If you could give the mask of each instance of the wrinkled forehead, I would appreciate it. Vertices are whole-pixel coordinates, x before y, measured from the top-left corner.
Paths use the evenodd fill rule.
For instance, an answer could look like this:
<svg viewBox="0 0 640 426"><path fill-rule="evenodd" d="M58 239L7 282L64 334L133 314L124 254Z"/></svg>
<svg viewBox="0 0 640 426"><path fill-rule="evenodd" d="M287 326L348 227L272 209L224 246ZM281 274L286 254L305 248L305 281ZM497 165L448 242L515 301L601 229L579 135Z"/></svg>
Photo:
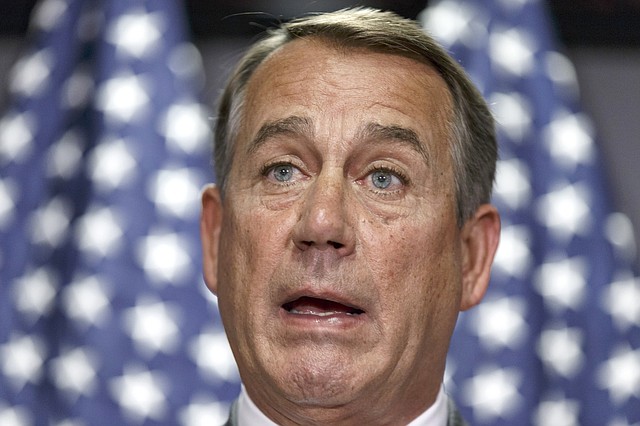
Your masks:
<svg viewBox="0 0 640 426"><path fill-rule="evenodd" d="M357 55L385 56L389 62L401 62L413 64L414 69L434 80L438 80L446 90L447 95L451 95L448 84L442 76L436 65L429 59L417 53L406 50L395 50L389 47L366 44L360 41L338 39L321 35L311 35L286 42L267 55L254 70L249 80L249 84L264 77L264 69L266 68L276 73L284 72L287 66L292 66L296 69L302 70L305 61L310 61L317 65L314 59L326 58L328 52L347 60L350 56Z"/></svg>
<svg viewBox="0 0 640 426"><path fill-rule="evenodd" d="M448 125L451 119L451 96L447 84L436 69L430 63L403 55L398 55L377 49L339 44L321 37L306 37L288 43L275 50L259 65L249 80L245 94L243 125L245 131L251 132L265 120L282 118L276 116L285 103L287 108L318 106L312 104L324 95L328 100L327 104L335 114L342 104L352 114L361 113L353 107L371 105L387 112L395 110L397 118L408 122L413 120L413 126L422 126L431 131L437 131L448 140Z"/></svg>

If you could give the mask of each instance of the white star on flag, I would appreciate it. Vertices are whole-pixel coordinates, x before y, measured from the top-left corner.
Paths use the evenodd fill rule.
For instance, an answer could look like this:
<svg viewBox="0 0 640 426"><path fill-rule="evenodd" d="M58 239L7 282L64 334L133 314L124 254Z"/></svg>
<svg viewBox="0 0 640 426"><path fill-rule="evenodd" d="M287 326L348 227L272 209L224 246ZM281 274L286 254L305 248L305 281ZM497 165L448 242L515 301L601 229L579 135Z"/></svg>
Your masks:
<svg viewBox="0 0 640 426"><path fill-rule="evenodd" d="M227 421L229 414L229 408L228 404L221 403L214 398L199 395L195 395L188 405L182 409L178 416L181 426L201 426L222 425Z"/></svg>
<svg viewBox="0 0 640 426"><path fill-rule="evenodd" d="M530 238L527 227L519 225L507 225L502 228L500 243L495 257L494 264L495 270L514 277L521 277L526 275L532 262L532 258L528 242Z"/></svg>
<svg viewBox="0 0 640 426"><path fill-rule="evenodd" d="M73 324L82 329L92 326L99 326L103 325L110 315L110 302L109 295L110 291L102 279L96 276L87 276L85 277L76 277L70 284L66 286L62 294L62 305L67 316L74 321Z"/></svg>
<svg viewBox="0 0 640 426"><path fill-rule="evenodd" d="M599 367L597 373L597 380L599 385L609 391L610 398L618 405L632 397L640 398L640 349L634 351L627 345L621 345L614 350L610 359Z"/></svg>
<svg viewBox="0 0 640 426"><path fill-rule="evenodd" d="M18 392L28 383L37 383L40 379L42 375L42 369L46 352L46 346L40 337L34 336L13 334L5 345L0 346L0 365L3 375L9 379L11 383Z"/></svg>
<svg viewBox="0 0 640 426"><path fill-rule="evenodd" d="M45 205L40 206L37 210L33 212L29 222L29 228L31 232L31 239L34 244L45 245L54 248L59 246L63 241L67 235L67 233L71 219L72 209L71 203L61 196L49 200Z"/></svg>
<svg viewBox="0 0 640 426"><path fill-rule="evenodd" d="M108 41L115 45L118 53L125 54L138 58L150 55L157 50L164 29L163 20L163 15L159 13L148 13L143 10L135 10L121 16L107 29L106 38Z"/></svg>
<svg viewBox="0 0 640 426"><path fill-rule="evenodd" d="M75 232L75 238L80 249L95 257L100 258L108 257L118 250L122 242L123 231L120 223L121 221L111 208L94 206L89 208L87 213L77 220Z"/></svg>
<svg viewBox="0 0 640 426"><path fill-rule="evenodd" d="M565 378L572 378L582 367L584 363L584 354L581 347L584 339L583 334L578 328L557 327L555 328L549 328L543 331L540 336L537 347L537 352L545 365L548 368L554 373Z"/></svg>
<svg viewBox="0 0 640 426"><path fill-rule="evenodd" d="M556 162L572 171L580 164L587 164L594 160L595 150L593 139L591 135L591 125L586 117L582 114L571 114L564 111L555 113L551 122L543 131L543 137L547 148Z"/></svg>
<svg viewBox="0 0 640 426"><path fill-rule="evenodd" d="M55 57L53 53L50 49L44 49L35 52L30 56L19 60L15 67L10 80L10 90L18 96L33 97L37 96L45 90L48 83L52 68L54 64Z"/></svg>
<svg viewBox="0 0 640 426"><path fill-rule="evenodd" d="M5 407L4 404L0 404L0 424L4 426L23 426L32 424L31 416L29 414L27 410L23 407L18 406L14 407Z"/></svg>
<svg viewBox="0 0 640 426"><path fill-rule="evenodd" d="M503 131L516 143L521 143L523 139L531 130L531 107L527 99L517 92L509 93L494 93L488 101L494 114L498 128Z"/></svg>
<svg viewBox="0 0 640 426"><path fill-rule="evenodd" d="M636 326L640 326L640 279L631 277L626 279L613 282L605 291L602 304L608 313L610 313L617 326L622 330L627 330L631 327Z"/></svg>
<svg viewBox="0 0 640 426"><path fill-rule="evenodd" d="M193 340L189 346L189 352L191 357L198 366L200 370L212 380L217 381L221 380L230 382L238 379L239 375L235 361L226 336L223 331L216 331L211 329L207 329Z"/></svg>
<svg viewBox="0 0 640 426"><path fill-rule="evenodd" d="M167 283L178 284L183 283L182 278L190 271L191 259L187 253L188 247L186 238L176 233L168 233L161 231L152 231L149 235L140 240L137 246L137 259L150 278L159 283Z"/></svg>
<svg viewBox="0 0 640 426"><path fill-rule="evenodd" d="M174 169L169 168L160 170L150 179L150 184L148 190L148 196L156 205L160 211L183 218L196 217L199 215L200 200L200 190L206 181L200 172L195 170L186 168Z"/></svg>
<svg viewBox="0 0 640 426"><path fill-rule="evenodd" d="M531 196L531 190L529 172L527 166L521 161L517 159L510 159L508 160L500 160L497 165L494 195L514 210L523 207L529 203Z"/></svg>
<svg viewBox="0 0 640 426"><path fill-rule="evenodd" d="M134 156L127 147L129 141L122 139L107 139L92 151L88 161L88 166L90 175L98 188L104 191L112 190L126 184L132 180L137 164Z"/></svg>
<svg viewBox="0 0 640 426"><path fill-rule="evenodd" d="M30 272L18 279L14 283L14 298L15 304L20 311L34 323L44 315L50 312L53 306L54 301L58 288L58 283L54 273L46 267L42 267L38 269Z"/></svg>
<svg viewBox="0 0 640 426"><path fill-rule="evenodd" d="M36 127L37 120L33 114L29 112L22 113L14 113L3 117L0 121L0 164L11 162L15 162L20 163L27 159L33 148L33 133L32 129Z"/></svg>
<svg viewBox="0 0 640 426"><path fill-rule="evenodd" d="M200 105L193 102L181 103L172 105L167 111L160 121L159 130L166 138L169 147L178 151L189 153L201 152L207 147L212 135L208 119L208 112Z"/></svg>
<svg viewBox="0 0 640 426"><path fill-rule="evenodd" d="M159 421L163 419L167 408L166 393L169 384L161 373L136 366L127 365L123 375L114 379L110 383L110 391L113 399L121 406L125 413L136 423L142 423L147 419Z"/></svg>
<svg viewBox="0 0 640 426"><path fill-rule="evenodd" d="M492 31L489 37L489 52L491 60L502 69L507 72L519 76L524 76L532 71L534 67L534 52L536 49L534 38L525 29L512 28L508 29L496 29Z"/></svg>
<svg viewBox="0 0 640 426"><path fill-rule="evenodd" d="M137 302L136 306L123 312L123 321L127 332L131 337L139 352L147 358L150 358L159 352L168 353L172 353L178 348L179 340L179 324L180 314L178 308L171 304L159 301L149 297L144 297Z"/></svg>
<svg viewBox="0 0 640 426"><path fill-rule="evenodd" d="M580 406L579 402L574 400L568 400L561 396L555 396L541 402L534 415L534 422L535 426L580 426L578 415Z"/></svg>
<svg viewBox="0 0 640 426"><path fill-rule="evenodd" d="M511 368L503 369L495 367L484 367L478 371L476 375L464 383L462 391L463 397L467 404L471 406L476 416L482 421L489 421L498 418L506 418L510 412L515 411L523 399L518 391L521 379L521 375L518 370Z"/></svg>
<svg viewBox="0 0 640 426"><path fill-rule="evenodd" d="M579 90L576 71L575 68L567 56L557 51L549 51L544 53L544 64L546 73L553 83L570 95L577 98L579 95Z"/></svg>
<svg viewBox="0 0 640 426"><path fill-rule="evenodd" d="M110 79L97 88L96 101L97 108L105 113L107 119L120 123L124 123L134 121L139 118L148 111L149 105L149 84L144 76L131 74L130 72L124 72Z"/></svg>
<svg viewBox="0 0 640 426"><path fill-rule="evenodd" d="M589 189L582 184L578 183L560 186L538 199L536 206L536 214L539 221L548 227L553 231L553 235L563 240L567 240L575 235L584 235L590 230L591 218L589 203Z"/></svg>
<svg viewBox="0 0 640 426"><path fill-rule="evenodd" d="M76 174L81 164L83 153L83 145L82 140L76 132L72 131L67 131L50 149L48 155L47 175L50 177L55 177L67 179Z"/></svg>
<svg viewBox="0 0 640 426"><path fill-rule="evenodd" d="M97 355L87 348L76 348L64 350L57 358L52 359L51 364L52 377L54 382L57 387L67 393L71 398L76 399L82 396L89 396L93 394L97 388L96 371L99 368Z"/></svg>
<svg viewBox="0 0 640 426"><path fill-rule="evenodd" d="M476 46L483 38L481 35L487 36L485 19L480 15L479 11L469 5L455 1L445 0L440 1L437 8L428 8L420 15L425 29L436 37L446 46L451 45L459 41L468 46Z"/></svg>
<svg viewBox="0 0 640 426"><path fill-rule="evenodd" d="M576 310L580 308L585 298L585 293L587 266L585 259L578 257L569 258L550 260L542 264L536 271L534 277L534 287L544 298L546 304L550 307L555 310L571 309Z"/></svg>
<svg viewBox="0 0 640 426"><path fill-rule="evenodd" d="M636 257L637 249L634 237L634 228L632 223L628 216L619 212L613 212L608 215L604 224L604 230L606 238L613 246L618 256L627 261L632 262Z"/></svg>
<svg viewBox="0 0 640 426"><path fill-rule="evenodd" d="M470 324L471 329L475 330L482 343L491 350L494 350L505 347L516 348L527 336L527 327L524 320L526 305L524 301L517 297L505 297L485 301L470 313L471 317Z"/></svg>
<svg viewBox="0 0 640 426"><path fill-rule="evenodd" d="M38 5L33 12L31 25L43 31L50 31L56 27L61 21L68 9L68 2L64 0L52 0L38 3Z"/></svg>

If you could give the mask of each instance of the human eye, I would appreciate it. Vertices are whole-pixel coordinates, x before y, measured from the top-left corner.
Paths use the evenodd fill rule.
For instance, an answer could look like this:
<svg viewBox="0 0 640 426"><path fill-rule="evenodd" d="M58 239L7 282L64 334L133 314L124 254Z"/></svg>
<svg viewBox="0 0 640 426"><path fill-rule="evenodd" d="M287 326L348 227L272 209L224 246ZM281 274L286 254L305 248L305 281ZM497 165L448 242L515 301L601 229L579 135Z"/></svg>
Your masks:
<svg viewBox="0 0 640 426"><path fill-rule="evenodd" d="M365 177L366 184L369 185L372 190L379 192L394 192L402 190L407 185L407 177L399 171L386 167L376 167Z"/></svg>
<svg viewBox="0 0 640 426"><path fill-rule="evenodd" d="M274 183L283 184L291 183L300 177L301 171L296 167L289 163L278 163L276 164L268 165L263 168L262 175L270 181Z"/></svg>

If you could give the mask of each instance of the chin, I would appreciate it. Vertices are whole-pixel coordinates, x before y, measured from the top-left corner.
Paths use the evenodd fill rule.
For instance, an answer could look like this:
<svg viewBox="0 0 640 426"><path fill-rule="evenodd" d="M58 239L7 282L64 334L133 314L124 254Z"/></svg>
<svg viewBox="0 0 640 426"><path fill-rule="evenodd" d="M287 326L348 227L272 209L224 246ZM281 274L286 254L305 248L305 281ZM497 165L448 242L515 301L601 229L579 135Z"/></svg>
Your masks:
<svg viewBox="0 0 640 426"><path fill-rule="evenodd" d="M284 373L276 378L277 382L289 400L298 404L312 406L325 407L341 405L353 399L354 395L363 379L358 373L366 370L357 366L350 357L344 355L311 350L296 354L289 358L281 358L282 362L278 369Z"/></svg>

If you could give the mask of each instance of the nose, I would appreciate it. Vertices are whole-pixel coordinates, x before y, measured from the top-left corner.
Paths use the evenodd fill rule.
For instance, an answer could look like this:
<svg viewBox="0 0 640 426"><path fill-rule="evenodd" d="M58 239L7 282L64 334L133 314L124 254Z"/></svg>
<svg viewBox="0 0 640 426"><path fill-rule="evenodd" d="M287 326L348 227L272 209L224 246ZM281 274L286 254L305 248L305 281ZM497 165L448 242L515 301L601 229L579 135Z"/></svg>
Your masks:
<svg viewBox="0 0 640 426"><path fill-rule="evenodd" d="M332 176L328 173L319 177L311 186L301 201L299 218L294 229L293 238L297 248L304 251L311 249L328 250L334 250L341 256L346 256L352 253L355 247L355 235L349 213L351 209L345 189L346 183L341 172L335 171Z"/></svg>

